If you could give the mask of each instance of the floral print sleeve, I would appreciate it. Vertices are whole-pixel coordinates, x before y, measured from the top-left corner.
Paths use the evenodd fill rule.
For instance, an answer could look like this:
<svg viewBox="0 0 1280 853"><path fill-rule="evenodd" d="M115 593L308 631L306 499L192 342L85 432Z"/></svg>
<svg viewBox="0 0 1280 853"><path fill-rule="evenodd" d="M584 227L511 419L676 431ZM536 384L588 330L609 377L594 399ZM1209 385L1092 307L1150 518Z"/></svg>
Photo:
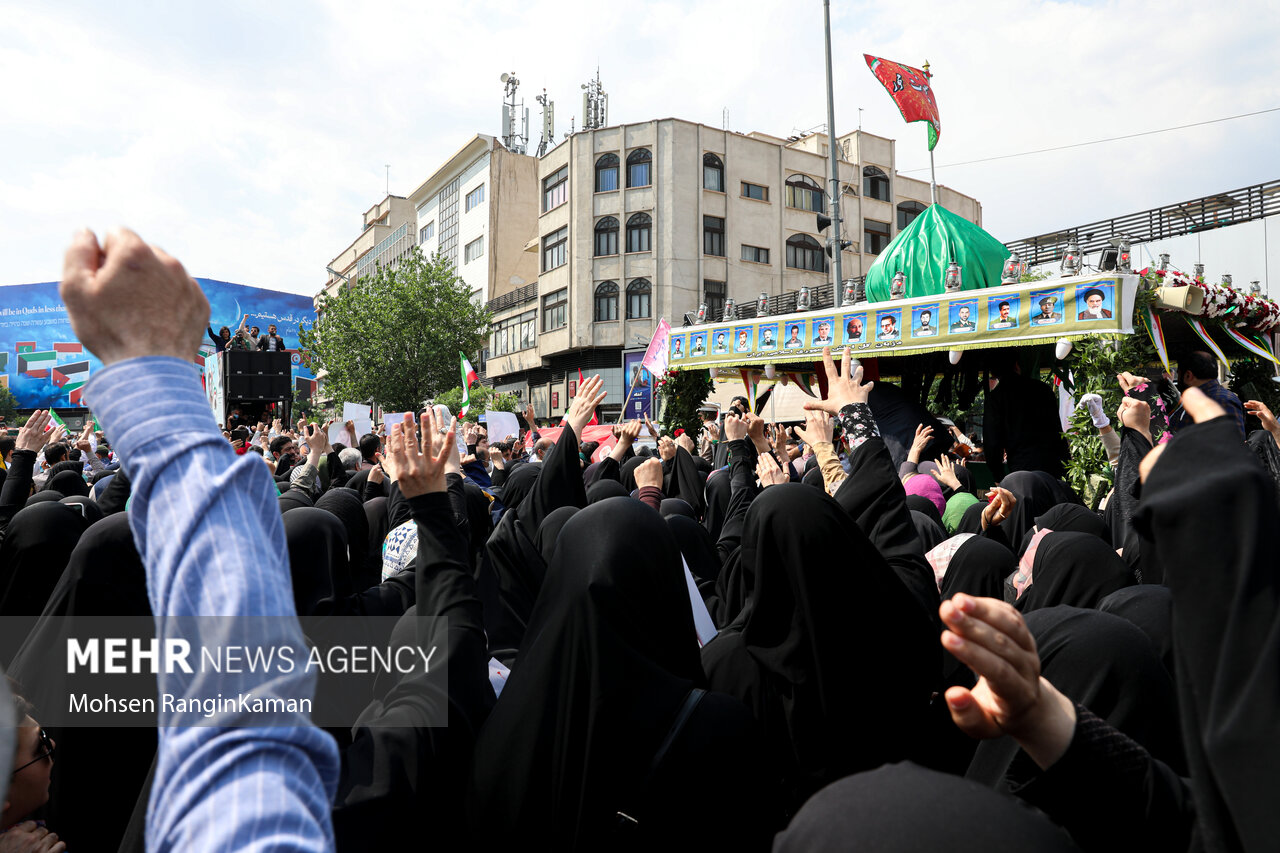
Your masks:
<svg viewBox="0 0 1280 853"><path fill-rule="evenodd" d="M867 403L851 403L842 408L838 417L839 422L850 451L854 450L869 439L880 435L870 407Z"/></svg>
<svg viewBox="0 0 1280 853"><path fill-rule="evenodd" d="M1124 396L1144 401L1150 406L1152 415L1152 436L1159 443L1163 434L1169 431L1171 407L1165 397L1161 394L1157 384L1145 382L1131 387Z"/></svg>

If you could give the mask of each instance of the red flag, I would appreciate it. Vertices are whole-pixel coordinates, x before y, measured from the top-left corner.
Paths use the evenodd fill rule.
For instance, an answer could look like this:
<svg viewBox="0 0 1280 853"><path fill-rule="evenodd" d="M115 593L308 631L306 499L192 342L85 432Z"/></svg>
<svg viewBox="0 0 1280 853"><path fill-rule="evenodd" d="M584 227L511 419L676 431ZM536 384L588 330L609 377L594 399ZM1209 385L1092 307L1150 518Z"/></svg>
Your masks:
<svg viewBox="0 0 1280 853"><path fill-rule="evenodd" d="M893 98L906 122L925 121L929 123L929 151L934 149L941 131L939 110L929 81L931 76L928 72L898 63L864 54L867 65Z"/></svg>
<svg viewBox="0 0 1280 853"><path fill-rule="evenodd" d="M580 393L584 380L583 375L580 367L578 368L579 380L577 387ZM594 410L592 416L587 426L598 425L598 418L596 412ZM567 414L562 417L561 426L564 426L567 422Z"/></svg>

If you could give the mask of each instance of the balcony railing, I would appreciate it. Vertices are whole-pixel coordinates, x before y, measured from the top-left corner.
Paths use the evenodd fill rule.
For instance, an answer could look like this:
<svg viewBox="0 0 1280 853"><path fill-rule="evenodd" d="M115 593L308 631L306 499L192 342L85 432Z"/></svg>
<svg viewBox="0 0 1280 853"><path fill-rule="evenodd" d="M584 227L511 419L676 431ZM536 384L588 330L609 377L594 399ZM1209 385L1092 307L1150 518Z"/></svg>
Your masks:
<svg viewBox="0 0 1280 853"><path fill-rule="evenodd" d="M537 283L535 282L486 302L487 310L493 313L537 299Z"/></svg>
<svg viewBox="0 0 1280 853"><path fill-rule="evenodd" d="M827 284L810 288L810 312L829 311L835 307L835 294L833 284ZM769 297L768 302L768 312L770 316L797 312L798 291L790 291ZM741 320L752 319L758 316L758 303L754 299L737 304L734 318L725 317L722 312L708 312L707 323L717 323L734 319ZM695 325L697 313L691 312L684 315L684 326ZM847 280L856 283L864 283L864 276Z"/></svg>

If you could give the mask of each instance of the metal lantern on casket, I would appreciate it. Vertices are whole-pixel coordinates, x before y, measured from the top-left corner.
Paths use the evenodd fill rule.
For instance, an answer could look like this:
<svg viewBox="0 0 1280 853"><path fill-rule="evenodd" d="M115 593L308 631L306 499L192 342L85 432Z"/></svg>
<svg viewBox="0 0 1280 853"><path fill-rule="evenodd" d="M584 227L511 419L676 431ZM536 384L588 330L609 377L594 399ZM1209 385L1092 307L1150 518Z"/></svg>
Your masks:
<svg viewBox="0 0 1280 853"><path fill-rule="evenodd" d="M906 276L900 269L893 277L891 285L890 298L895 300L904 298L906 291Z"/></svg>
<svg viewBox="0 0 1280 853"><path fill-rule="evenodd" d="M962 289L962 272L960 267L956 262L952 261L947 268L944 279L944 290L949 293L957 292Z"/></svg>
<svg viewBox="0 0 1280 853"><path fill-rule="evenodd" d="M1013 252L1003 265L1001 280L1001 284L1005 285L1018 283L1021 276L1021 269L1022 265L1018 254Z"/></svg>

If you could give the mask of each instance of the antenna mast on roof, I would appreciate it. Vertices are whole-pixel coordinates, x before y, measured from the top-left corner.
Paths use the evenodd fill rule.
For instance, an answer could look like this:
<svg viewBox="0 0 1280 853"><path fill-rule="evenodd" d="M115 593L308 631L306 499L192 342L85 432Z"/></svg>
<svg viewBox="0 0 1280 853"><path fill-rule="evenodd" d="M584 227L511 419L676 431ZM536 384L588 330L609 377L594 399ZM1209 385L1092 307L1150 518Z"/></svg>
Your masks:
<svg viewBox="0 0 1280 853"><path fill-rule="evenodd" d="M548 100L545 87L542 94L536 97L536 101L542 105L542 133L536 156L540 158L545 154L548 147L554 140L554 101Z"/></svg>
<svg viewBox="0 0 1280 853"><path fill-rule="evenodd" d="M522 101L517 104L516 95L520 82L513 73L504 73L500 75L500 80L505 86L502 114L502 140L505 147L514 153L525 154L527 149L529 113ZM516 124L522 117L522 129L517 133Z"/></svg>
<svg viewBox="0 0 1280 853"><path fill-rule="evenodd" d="M583 130L592 130L604 127L608 124L608 95L603 90L600 79L598 67L595 79L580 86L584 90L583 101Z"/></svg>

